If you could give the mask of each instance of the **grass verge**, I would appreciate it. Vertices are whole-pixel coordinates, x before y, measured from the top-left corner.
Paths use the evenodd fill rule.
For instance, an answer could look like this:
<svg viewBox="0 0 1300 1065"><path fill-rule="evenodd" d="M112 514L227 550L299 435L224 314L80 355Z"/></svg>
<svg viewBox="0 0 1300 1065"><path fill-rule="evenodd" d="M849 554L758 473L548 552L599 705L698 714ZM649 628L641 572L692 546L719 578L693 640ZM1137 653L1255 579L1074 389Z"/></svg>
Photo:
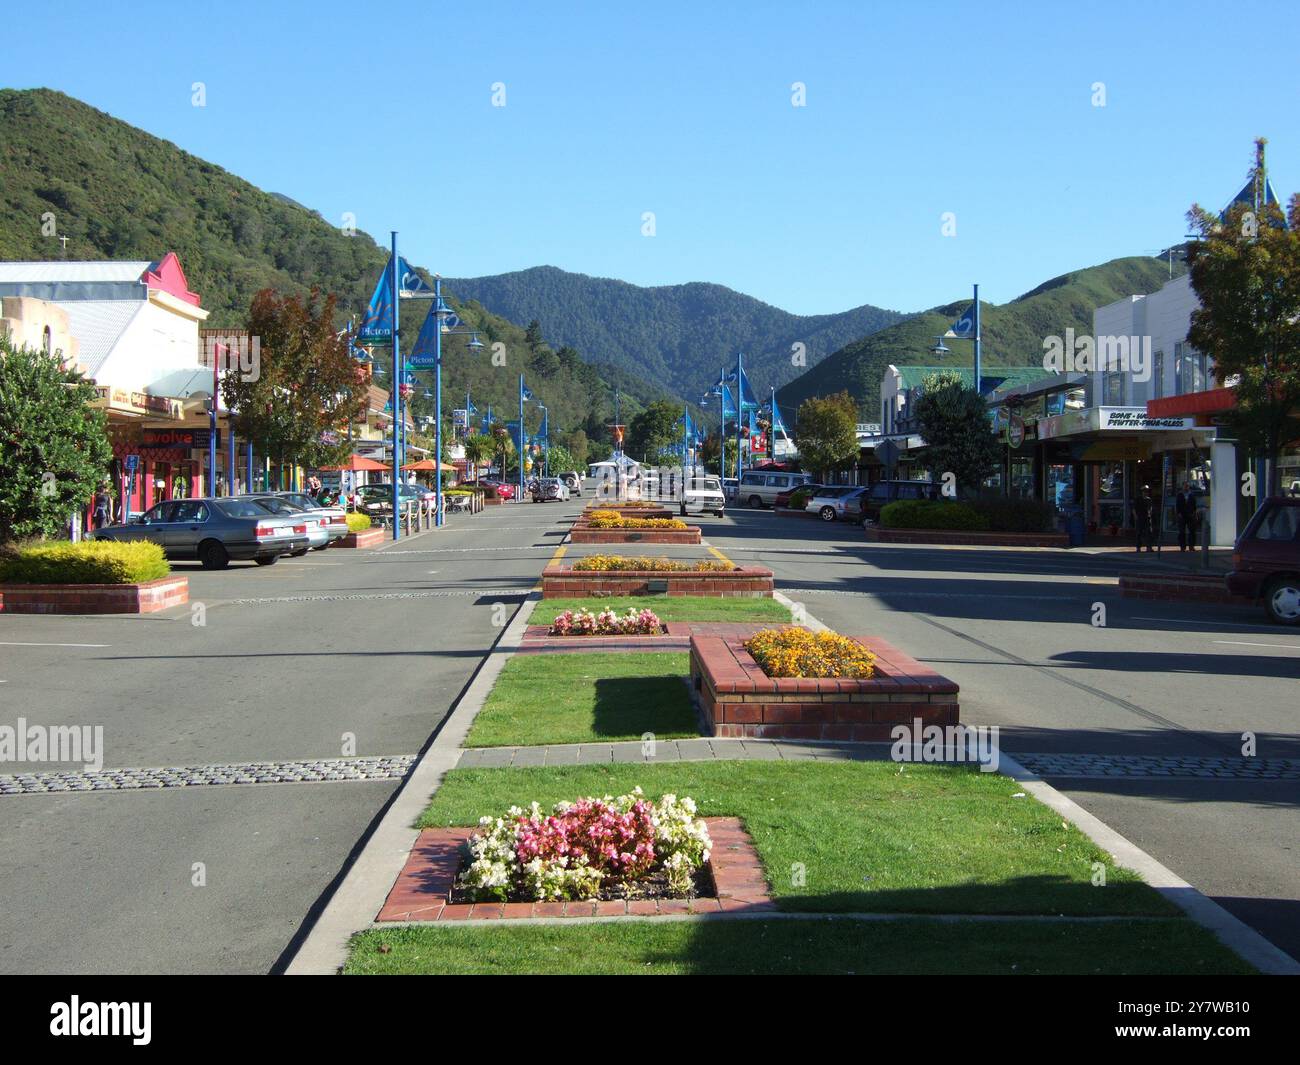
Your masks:
<svg viewBox="0 0 1300 1065"><path fill-rule="evenodd" d="M622 615L630 608L651 610L664 621L776 622L790 623L790 611L773 599L650 595L629 597L544 599L538 602L530 618L532 624L551 624L563 610L589 610L596 613L609 608Z"/></svg>
<svg viewBox="0 0 1300 1065"><path fill-rule="evenodd" d="M696 714L683 679L690 670L686 652L648 652L622 653L594 652L516 655L507 662L473 724L466 747L521 746L609 741L639 741L647 731L662 739L699 736Z"/></svg>

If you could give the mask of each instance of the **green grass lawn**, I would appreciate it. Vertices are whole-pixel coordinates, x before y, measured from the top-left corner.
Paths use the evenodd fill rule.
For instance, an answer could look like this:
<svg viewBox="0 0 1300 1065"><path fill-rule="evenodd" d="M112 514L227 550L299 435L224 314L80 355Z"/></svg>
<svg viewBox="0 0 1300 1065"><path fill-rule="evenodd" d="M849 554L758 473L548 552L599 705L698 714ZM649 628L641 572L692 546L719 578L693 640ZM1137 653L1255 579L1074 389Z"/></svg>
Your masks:
<svg viewBox="0 0 1300 1065"><path fill-rule="evenodd" d="M358 933L343 972L350 974L922 974L1236 974L1254 971L1206 931L1189 921L1128 920L1101 924L1022 922L988 923L909 920L869 922L848 919L665 922L652 918L579 926L521 926L392 928Z"/></svg>
<svg viewBox="0 0 1300 1065"><path fill-rule="evenodd" d="M558 614L566 610L589 610L597 612L611 608L622 615L630 608L652 610L662 621L717 621L790 623L790 611L775 600L767 598L738 598L650 595L629 597L544 599L538 602L530 618L532 624L550 624Z"/></svg>
<svg viewBox="0 0 1300 1065"><path fill-rule="evenodd" d="M698 720L683 678L690 672L687 652L647 652L625 653L594 652L517 655L508 661L473 724L466 745L472 747L555 744L606 741L639 741L647 731L662 739L699 736Z"/></svg>
<svg viewBox="0 0 1300 1065"><path fill-rule="evenodd" d="M961 767L898 765L887 762L787 762L721 761L705 762L453 770L422 815L421 826L474 825L480 817L536 800L546 807L561 799L626 792L639 784L651 798L669 792L694 797L703 815L741 816L760 853L777 905L789 911L981 914L1170 915L1180 912L1129 872L1116 868L1088 838L1030 797L1014 798L1021 789L1008 778ZM1094 862L1105 863L1106 886L1093 886Z"/></svg>

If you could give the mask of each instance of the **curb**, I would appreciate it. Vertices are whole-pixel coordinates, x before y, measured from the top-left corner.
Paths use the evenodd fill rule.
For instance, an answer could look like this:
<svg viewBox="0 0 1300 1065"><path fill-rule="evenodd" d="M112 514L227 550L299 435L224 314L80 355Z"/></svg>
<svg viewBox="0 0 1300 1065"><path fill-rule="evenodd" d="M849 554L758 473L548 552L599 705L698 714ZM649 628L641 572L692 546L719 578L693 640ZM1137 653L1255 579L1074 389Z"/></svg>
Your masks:
<svg viewBox="0 0 1300 1065"><path fill-rule="evenodd" d="M541 596L532 591L481 663L464 693L395 794L385 814L285 969L285 975L332 975L338 973L345 961L351 935L370 927L403 868L420 834L414 824L448 770L454 768L462 754L461 744L507 660L518 649L529 618Z"/></svg>

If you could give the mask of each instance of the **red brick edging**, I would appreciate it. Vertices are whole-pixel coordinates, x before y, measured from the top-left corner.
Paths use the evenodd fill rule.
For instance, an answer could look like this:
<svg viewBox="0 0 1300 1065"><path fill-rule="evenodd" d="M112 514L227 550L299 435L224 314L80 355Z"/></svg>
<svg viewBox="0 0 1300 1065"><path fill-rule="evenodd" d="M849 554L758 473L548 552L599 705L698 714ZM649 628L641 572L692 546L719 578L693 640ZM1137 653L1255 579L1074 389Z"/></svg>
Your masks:
<svg viewBox="0 0 1300 1065"><path fill-rule="evenodd" d="M0 584L0 611L9 613L52 614L101 614L116 613L139 614L162 611L188 602L188 578L182 575L171 575L153 581L129 584Z"/></svg>
<svg viewBox="0 0 1300 1065"><path fill-rule="evenodd" d="M1065 548L1069 546L1068 535L1061 533L1021 533L910 529L888 529L870 525L865 531L867 541L884 543L982 546L1008 546Z"/></svg>
<svg viewBox="0 0 1300 1065"><path fill-rule="evenodd" d="M1234 595L1228 591L1225 578L1221 575L1181 574L1164 575L1122 575L1119 579L1119 586L1122 597L1152 600L1190 601L1242 605L1252 605L1252 600L1247 597Z"/></svg>
<svg viewBox="0 0 1300 1065"><path fill-rule="evenodd" d="M345 548L372 548L384 542L387 536L383 528L371 527L355 533L351 532L331 546Z"/></svg>
<svg viewBox="0 0 1300 1065"><path fill-rule="evenodd" d="M517 653L546 653L640 651L689 651L691 635L748 637L760 626L747 622L691 622L664 622L664 631L661 635L551 636L547 625L528 625ZM786 627L773 622L771 628Z"/></svg>
<svg viewBox="0 0 1300 1065"><path fill-rule="evenodd" d="M570 542L576 544L626 544L645 543L697 545L701 543L701 527L689 526L685 530L665 529L594 529L584 523L574 524L570 532Z"/></svg>
<svg viewBox="0 0 1300 1065"><path fill-rule="evenodd" d="M708 865L716 896L687 899L519 903L448 903L449 894L461 865L461 846L477 829L466 827L423 829L375 921L448 921L564 917L602 917L769 912L776 909L769 894L763 867L751 840L737 817L705 817L713 845Z"/></svg>
<svg viewBox="0 0 1300 1065"><path fill-rule="evenodd" d="M590 597L594 595L624 596L646 594L649 582L666 582L667 596L735 597L771 598L774 590L772 570L755 567L741 567L725 571L583 571L560 565L546 567L542 577L543 598Z"/></svg>
<svg viewBox="0 0 1300 1065"><path fill-rule="evenodd" d="M868 679L769 678L742 645L746 633L727 636L691 636L691 679L699 695L707 732L717 736L850 741L889 741L897 724L955 725L959 724L959 686L877 637L851 637L877 654L876 675ZM751 634L764 626L752 625Z"/></svg>

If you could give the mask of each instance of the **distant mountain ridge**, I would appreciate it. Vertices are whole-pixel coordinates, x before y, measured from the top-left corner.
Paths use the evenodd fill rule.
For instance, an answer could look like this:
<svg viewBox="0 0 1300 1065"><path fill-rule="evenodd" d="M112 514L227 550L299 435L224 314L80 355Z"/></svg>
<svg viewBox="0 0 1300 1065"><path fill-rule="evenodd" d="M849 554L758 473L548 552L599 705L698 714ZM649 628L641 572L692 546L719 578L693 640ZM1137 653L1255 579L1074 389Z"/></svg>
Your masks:
<svg viewBox="0 0 1300 1065"><path fill-rule="evenodd" d="M553 266L539 266L515 272L472 278L446 279L445 286L459 297L473 300L520 325L539 320L544 336L654 381L693 402L716 381L721 367L734 365L736 353L743 351L748 374L756 390L784 384L846 344L905 319L902 313L867 305L831 315L798 316L721 285L701 282L651 287L566 271ZM803 344L804 365L794 363L795 344Z"/></svg>
<svg viewBox="0 0 1300 1065"><path fill-rule="evenodd" d="M1171 279L1167 259L1141 256L1122 258L1055 277L1006 304L981 303L982 365L1024 366L1041 363L1045 336L1063 336L1066 329L1091 334L1093 309L1129 296L1154 292ZM858 400L864 420L875 421L879 418L879 389L887 365L932 365L938 360L929 350L971 304L969 296L921 313L844 346L777 392L784 416L792 422L799 403L810 397L846 390ZM944 365L969 368L973 363L973 343L962 340L946 340L952 354L944 357ZM1174 259L1173 276L1184 274L1185 265Z"/></svg>

